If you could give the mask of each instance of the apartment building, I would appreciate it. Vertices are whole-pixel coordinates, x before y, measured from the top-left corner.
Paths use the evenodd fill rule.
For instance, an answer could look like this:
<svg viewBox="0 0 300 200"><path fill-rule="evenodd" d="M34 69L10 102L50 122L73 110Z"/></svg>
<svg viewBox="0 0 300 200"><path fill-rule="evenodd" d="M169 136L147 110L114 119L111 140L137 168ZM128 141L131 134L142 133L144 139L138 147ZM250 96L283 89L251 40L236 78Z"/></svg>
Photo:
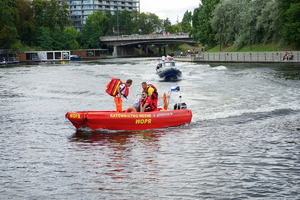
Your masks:
<svg viewBox="0 0 300 200"><path fill-rule="evenodd" d="M86 18L91 14L94 12L99 11L109 10L113 15L116 10L122 11L123 10L127 10L130 12L136 11L140 12L140 0L66 0L64 1L70 5L70 10L71 18L74 22L74 28L78 30L79 31L81 31L82 26L86 23Z"/></svg>

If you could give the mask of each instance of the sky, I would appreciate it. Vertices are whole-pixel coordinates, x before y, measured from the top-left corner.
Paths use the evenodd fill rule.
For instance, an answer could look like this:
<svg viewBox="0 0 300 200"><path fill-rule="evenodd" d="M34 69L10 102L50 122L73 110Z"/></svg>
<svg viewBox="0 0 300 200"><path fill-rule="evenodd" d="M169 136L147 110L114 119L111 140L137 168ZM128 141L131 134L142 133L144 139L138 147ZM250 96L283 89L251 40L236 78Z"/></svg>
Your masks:
<svg viewBox="0 0 300 200"><path fill-rule="evenodd" d="M199 7L200 0L181 0L177 1L171 0L140 0L140 12L148 12L156 14L159 18L164 20L168 17L172 24L173 25L177 24L178 19L180 23L182 19L184 14L187 10L193 12L195 8Z"/></svg>

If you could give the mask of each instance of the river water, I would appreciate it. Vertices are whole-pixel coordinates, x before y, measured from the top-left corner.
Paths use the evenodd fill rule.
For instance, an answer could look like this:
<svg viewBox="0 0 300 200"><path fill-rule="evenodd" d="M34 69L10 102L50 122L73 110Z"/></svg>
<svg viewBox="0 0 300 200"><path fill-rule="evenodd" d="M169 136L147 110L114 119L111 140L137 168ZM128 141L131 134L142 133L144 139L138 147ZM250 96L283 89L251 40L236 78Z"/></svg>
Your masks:
<svg viewBox="0 0 300 200"><path fill-rule="evenodd" d="M166 82L159 80L155 73L156 59L129 58L61 63L48 63L22 64L0 68L0 123L0 199L165 199L300 199L300 64L212 64L177 62L177 66L181 69L183 76L178 82ZM181 93L171 93L171 104L178 102L181 94L182 99L193 112L192 124L179 127L142 131L93 131L85 130L77 131L65 117L65 113L69 111L100 110L115 110L113 99L104 92L106 84L111 77L117 77L125 81L129 78L133 80L129 98L123 102L124 108L131 107L141 90L141 82L145 81L154 84L158 89L160 95L169 91L170 87L176 85L181 86Z"/></svg>

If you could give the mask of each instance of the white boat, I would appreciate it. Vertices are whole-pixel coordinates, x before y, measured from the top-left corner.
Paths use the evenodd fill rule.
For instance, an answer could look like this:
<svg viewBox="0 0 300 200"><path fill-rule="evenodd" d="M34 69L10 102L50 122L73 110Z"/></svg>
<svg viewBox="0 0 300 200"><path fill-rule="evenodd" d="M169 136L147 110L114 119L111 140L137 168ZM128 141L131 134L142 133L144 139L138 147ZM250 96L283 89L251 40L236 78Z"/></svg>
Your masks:
<svg viewBox="0 0 300 200"><path fill-rule="evenodd" d="M171 56L166 56L168 57L162 56L162 59L158 61L156 69L156 72L159 77L166 80L176 80L181 77L182 73L181 72L175 65L176 63Z"/></svg>

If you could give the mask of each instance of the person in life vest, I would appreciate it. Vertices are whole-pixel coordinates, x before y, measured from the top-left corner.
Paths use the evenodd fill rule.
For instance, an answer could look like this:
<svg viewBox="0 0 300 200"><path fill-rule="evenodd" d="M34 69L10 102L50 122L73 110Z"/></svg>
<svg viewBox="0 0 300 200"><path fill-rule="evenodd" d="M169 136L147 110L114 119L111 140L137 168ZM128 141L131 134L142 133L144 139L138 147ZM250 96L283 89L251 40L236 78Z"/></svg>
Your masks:
<svg viewBox="0 0 300 200"><path fill-rule="evenodd" d="M147 84L146 82L142 82L142 92L145 91L147 92L149 97L154 101L156 108L158 107L158 94L157 90L155 86L151 84Z"/></svg>
<svg viewBox="0 0 300 200"><path fill-rule="evenodd" d="M140 101L140 112L147 112L156 111L157 109L157 108L154 102L151 98L146 91L143 91L142 93L142 97Z"/></svg>
<svg viewBox="0 0 300 200"><path fill-rule="evenodd" d="M160 59L158 59L156 70L157 72L161 67L162 69L162 63Z"/></svg>
<svg viewBox="0 0 300 200"><path fill-rule="evenodd" d="M129 88L132 84L132 80L131 79L127 79L126 83L119 84L121 85L117 88L117 94L114 98L114 101L116 105L116 110L120 112L121 110L122 112L122 102L125 97L126 99L129 93Z"/></svg>

